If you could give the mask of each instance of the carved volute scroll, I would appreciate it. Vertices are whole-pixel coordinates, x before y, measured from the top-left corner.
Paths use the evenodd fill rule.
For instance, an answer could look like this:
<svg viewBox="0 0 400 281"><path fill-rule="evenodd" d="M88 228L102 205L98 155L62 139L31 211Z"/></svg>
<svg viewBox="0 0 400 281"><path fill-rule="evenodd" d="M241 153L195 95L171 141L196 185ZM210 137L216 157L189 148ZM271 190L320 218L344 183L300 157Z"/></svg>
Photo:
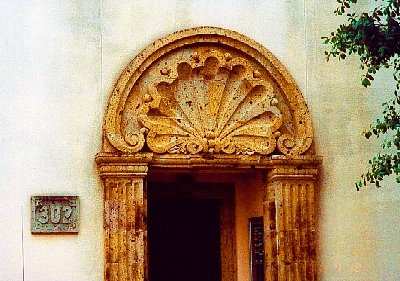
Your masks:
<svg viewBox="0 0 400 281"><path fill-rule="evenodd" d="M174 33L155 42L134 58L120 76L111 94L105 116L102 151L95 157L104 186L105 281L148 281L147 220L147 173L185 173L198 171L231 173L240 169L247 170L261 169L265 172L264 193L263 199L265 280L317 280L316 235L314 212L314 192L317 187L318 166L322 160L310 149L313 139L313 133L310 115L305 102L296 84L282 64L264 47L239 33L214 27L199 27ZM232 278L224 280L240 280L235 272L231 273Z"/></svg>
<svg viewBox="0 0 400 281"><path fill-rule="evenodd" d="M269 155L273 154L294 155L304 154L311 145L313 136L311 123L306 104L294 81L278 60L262 46L238 33L217 28L203 27L178 32L159 40L146 49L133 60L121 75L112 94L106 114L104 152L120 151L129 154L140 152L153 152L159 154L208 154Z"/></svg>

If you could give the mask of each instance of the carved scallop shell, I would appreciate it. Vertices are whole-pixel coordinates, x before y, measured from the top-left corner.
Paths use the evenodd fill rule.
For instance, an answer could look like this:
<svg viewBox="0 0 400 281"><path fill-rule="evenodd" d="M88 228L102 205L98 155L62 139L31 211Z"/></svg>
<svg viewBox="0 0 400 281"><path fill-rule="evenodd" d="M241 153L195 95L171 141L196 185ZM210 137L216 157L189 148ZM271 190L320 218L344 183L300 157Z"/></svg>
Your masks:
<svg viewBox="0 0 400 281"><path fill-rule="evenodd" d="M193 52L190 57L168 68L161 68L159 77L149 84L140 109L139 121L143 127L147 129L146 142L149 149L157 153L188 153L192 154L203 153L252 154L256 153L266 155L274 151L277 143L276 139L279 135L278 129L282 126L282 115L277 106L278 101L275 97L272 85L268 82L262 79L258 69L254 69L248 61L240 57L233 57L228 53L223 54L215 50L201 53Z"/></svg>

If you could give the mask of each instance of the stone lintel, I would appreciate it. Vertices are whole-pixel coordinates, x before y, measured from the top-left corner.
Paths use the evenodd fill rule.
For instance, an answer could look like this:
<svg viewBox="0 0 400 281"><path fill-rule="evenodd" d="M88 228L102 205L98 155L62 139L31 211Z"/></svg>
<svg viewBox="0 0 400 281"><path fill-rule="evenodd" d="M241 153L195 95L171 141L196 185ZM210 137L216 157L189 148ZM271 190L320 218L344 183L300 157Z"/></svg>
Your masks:
<svg viewBox="0 0 400 281"><path fill-rule="evenodd" d="M136 164L140 166L148 165L150 167L154 168L205 169L226 169L233 168L246 169L250 168L259 169L269 169L274 168L276 176L290 173L291 169L298 169L299 171L293 174L301 175L301 170L316 167L322 163L322 158L314 155L289 156L279 155L270 156L254 155L242 155L242 156L222 154L199 155L183 154L166 154L162 155L149 152L139 152L134 154L101 153L96 156L96 161L100 168L106 166L116 165L120 166Z"/></svg>

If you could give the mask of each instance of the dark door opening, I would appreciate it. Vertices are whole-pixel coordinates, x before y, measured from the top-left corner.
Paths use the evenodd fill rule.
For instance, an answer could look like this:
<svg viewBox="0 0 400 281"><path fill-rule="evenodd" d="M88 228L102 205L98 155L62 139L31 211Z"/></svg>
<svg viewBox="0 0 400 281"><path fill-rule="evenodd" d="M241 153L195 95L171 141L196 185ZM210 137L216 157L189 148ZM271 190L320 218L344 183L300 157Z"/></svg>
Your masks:
<svg viewBox="0 0 400 281"><path fill-rule="evenodd" d="M221 261L220 238L220 209L221 205L220 200L188 198L174 198L162 199L150 197L148 201L148 233L149 265L149 281L221 281Z"/></svg>

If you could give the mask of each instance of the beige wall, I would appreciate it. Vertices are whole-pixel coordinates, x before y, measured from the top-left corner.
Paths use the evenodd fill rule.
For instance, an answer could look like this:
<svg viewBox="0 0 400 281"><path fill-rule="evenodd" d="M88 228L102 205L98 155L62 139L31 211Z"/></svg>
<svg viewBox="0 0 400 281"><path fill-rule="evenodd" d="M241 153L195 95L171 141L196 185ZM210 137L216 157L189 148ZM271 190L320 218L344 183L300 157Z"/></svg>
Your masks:
<svg viewBox="0 0 400 281"><path fill-rule="evenodd" d="M236 191L235 195L236 203L236 226L237 260L237 273L240 281L251 281L250 268L249 264L250 262L249 235L249 218L263 216L263 200L264 188L262 172L250 173L241 175L235 182Z"/></svg>
<svg viewBox="0 0 400 281"><path fill-rule="evenodd" d="M321 188L318 195L319 249L321 280L400 280L400 223L400 192L393 180L387 181L382 189L369 188L360 192L355 191L354 184L377 145L364 140L361 133L380 111L379 105L383 98L367 93L360 85L360 73L355 59L344 62L325 63L320 37L327 34L341 22L331 14L337 1L299 0L185 1L181 0L169 1L57 1L49 0L13 1L2 0L0 4L0 184L2 202L0 206L0 280L9 281L24 280L35 281L61 281L65 280L88 281L101 280L103 275L102 190L93 160L100 147L102 118L107 98L120 72L136 54L153 41L179 29L203 25L210 25L235 30L261 43L274 53L288 69L302 90L312 115L315 129L315 147L318 154L324 157L321 179ZM31 236L29 196L41 194L72 194L81 196L81 232L75 236ZM389 73L382 73L369 91L384 91L388 86Z"/></svg>

